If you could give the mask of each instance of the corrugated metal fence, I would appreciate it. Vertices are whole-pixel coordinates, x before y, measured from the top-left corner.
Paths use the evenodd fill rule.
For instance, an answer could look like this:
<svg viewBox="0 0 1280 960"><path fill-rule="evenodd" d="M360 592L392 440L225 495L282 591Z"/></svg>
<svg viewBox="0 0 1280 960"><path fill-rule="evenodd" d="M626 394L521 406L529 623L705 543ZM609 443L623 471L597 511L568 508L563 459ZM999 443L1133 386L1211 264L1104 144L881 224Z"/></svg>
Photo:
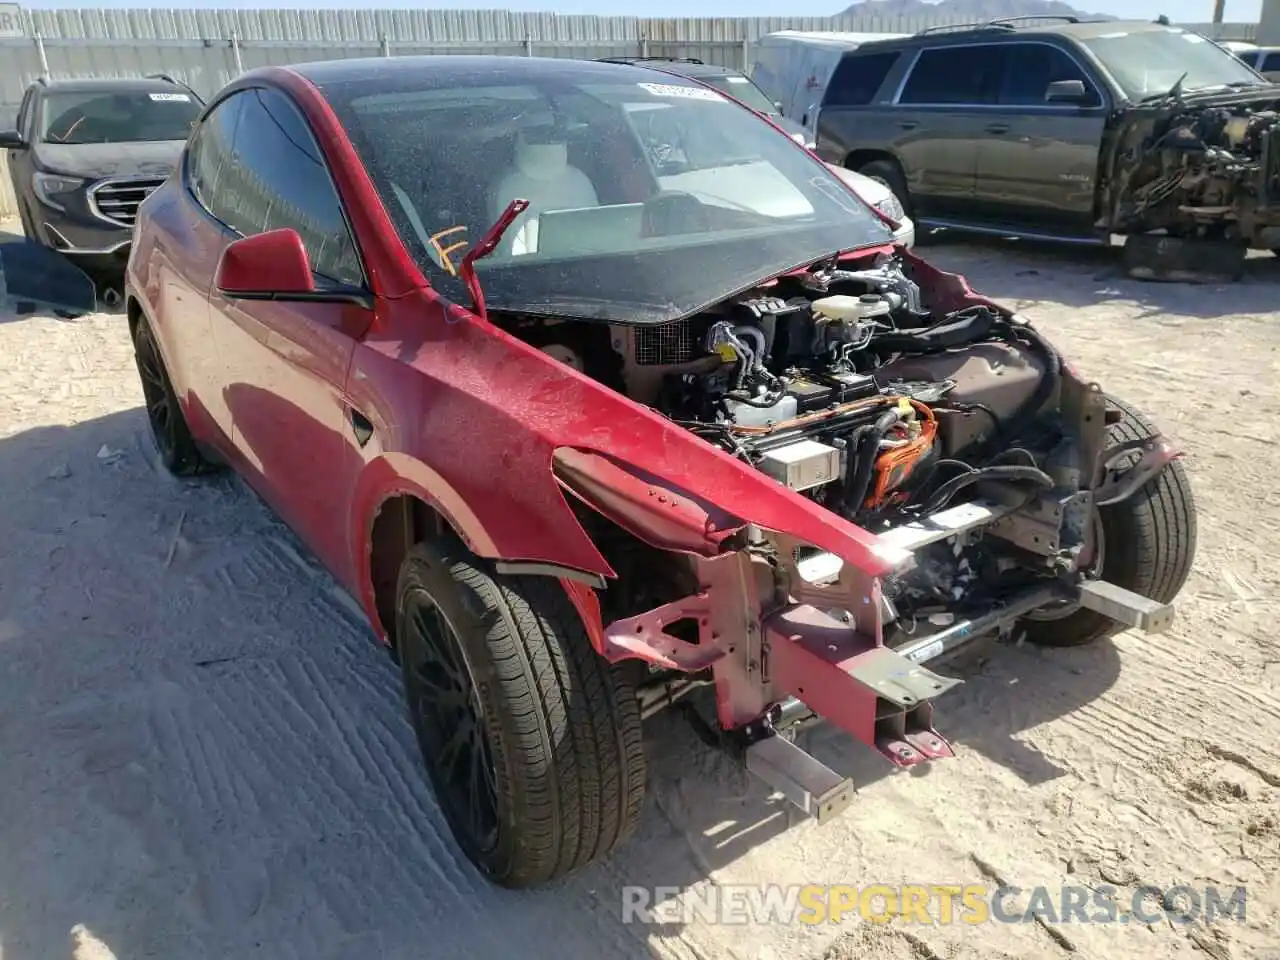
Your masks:
<svg viewBox="0 0 1280 960"><path fill-rule="evenodd" d="M750 68L752 43L761 36L782 29L908 33L954 20L928 17L740 18L651 19L636 17L570 16L490 10L271 10L79 9L20 11L23 37L0 38L0 127L11 125L25 87L40 74L58 78L132 76L164 72L184 81L206 98L243 71L264 65L337 58L421 54L476 53L585 58L616 55L659 55L688 56L743 69ZM1256 24L1197 24L1194 30L1228 39L1249 39ZM16 214L7 171L0 168L0 217Z"/></svg>

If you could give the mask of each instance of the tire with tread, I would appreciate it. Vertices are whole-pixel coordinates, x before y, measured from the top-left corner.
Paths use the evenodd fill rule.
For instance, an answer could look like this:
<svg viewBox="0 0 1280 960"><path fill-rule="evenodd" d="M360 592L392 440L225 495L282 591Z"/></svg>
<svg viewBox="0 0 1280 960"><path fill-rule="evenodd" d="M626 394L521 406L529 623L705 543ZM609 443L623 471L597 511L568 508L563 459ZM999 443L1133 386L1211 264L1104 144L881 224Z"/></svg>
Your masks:
<svg viewBox="0 0 1280 960"><path fill-rule="evenodd" d="M1197 546L1197 513L1190 482L1181 460L1173 462L1124 501L1100 509L1104 553L1101 578L1161 603L1171 603L1181 590L1191 570ZM1125 627L1091 610L1079 609L1059 619L1023 620L1027 641L1046 646L1077 646L1092 643L1120 632ZM1159 432L1137 408L1110 396L1107 404L1121 413L1121 419L1109 427L1109 443L1120 443L1152 437Z"/></svg>
<svg viewBox="0 0 1280 960"><path fill-rule="evenodd" d="M406 612L416 591L427 596L452 628L477 692L492 763L497 812L496 840L483 849L470 834L459 810L450 809L420 727L418 733L424 762L451 831L467 856L492 882L514 889L546 883L607 856L631 836L642 814L646 772L638 699L627 672L596 654L579 615L559 582L550 577L501 575L452 537L414 546L401 566L396 595L396 637L403 641L409 626ZM399 655L413 722L419 724L413 704L413 655L403 643Z"/></svg>
<svg viewBox="0 0 1280 960"><path fill-rule="evenodd" d="M139 316L133 331L135 361L142 384L148 418L162 463L174 476L190 477L218 471L219 465L205 458L199 450L192 436L150 326L145 316ZM169 412L169 420L163 425L157 421L156 409L162 402ZM155 377L148 375L153 362Z"/></svg>

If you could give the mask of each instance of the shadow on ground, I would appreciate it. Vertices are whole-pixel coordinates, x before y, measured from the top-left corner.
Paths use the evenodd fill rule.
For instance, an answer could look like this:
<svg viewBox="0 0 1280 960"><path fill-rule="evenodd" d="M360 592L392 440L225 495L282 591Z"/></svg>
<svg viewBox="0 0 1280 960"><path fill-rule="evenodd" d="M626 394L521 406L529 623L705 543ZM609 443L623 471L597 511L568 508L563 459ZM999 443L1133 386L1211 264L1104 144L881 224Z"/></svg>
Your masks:
<svg viewBox="0 0 1280 960"><path fill-rule="evenodd" d="M19 320L32 315L54 313L64 317L72 317L97 311L98 303L94 281L65 256L28 241L24 236L0 232L0 322Z"/></svg>
<svg viewBox="0 0 1280 960"><path fill-rule="evenodd" d="M1112 300L1139 303L1149 315L1163 314L1171 318L1217 318L1226 313L1273 314L1280 282L1280 257L1255 253L1246 262L1243 280L1230 284L1198 284L1151 282L1130 279L1122 272L1120 247L1082 247L1038 241L979 236L963 236L942 231L921 240L917 253L945 269L965 274L978 292L1007 303L1051 301L1087 310Z"/></svg>

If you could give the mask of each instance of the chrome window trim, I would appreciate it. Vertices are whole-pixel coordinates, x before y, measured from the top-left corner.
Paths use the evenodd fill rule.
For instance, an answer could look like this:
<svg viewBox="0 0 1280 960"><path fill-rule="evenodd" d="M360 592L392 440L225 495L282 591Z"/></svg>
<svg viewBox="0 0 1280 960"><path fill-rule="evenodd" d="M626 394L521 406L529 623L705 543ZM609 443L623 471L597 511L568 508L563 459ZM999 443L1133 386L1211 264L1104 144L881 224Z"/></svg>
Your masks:
<svg viewBox="0 0 1280 960"><path fill-rule="evenodd" d="M1038 38L1020 38L1008 40L950 44L918 47L890 102L891 105L909 108L958 108L966 110L1027 110L1054 114L1078 113L1082 110L1099 111L1106 109L1106 98L1096 84L1089 68L1065 45L1052 43ZM1015 44L1034 45L1047 47L1064 53L1081 72L1092 90L1099 95L1101 103L1095 106L1060 105L1054 104L949 103L901 102L901 97L923 54L927 51L1009 46Z"/></svg>

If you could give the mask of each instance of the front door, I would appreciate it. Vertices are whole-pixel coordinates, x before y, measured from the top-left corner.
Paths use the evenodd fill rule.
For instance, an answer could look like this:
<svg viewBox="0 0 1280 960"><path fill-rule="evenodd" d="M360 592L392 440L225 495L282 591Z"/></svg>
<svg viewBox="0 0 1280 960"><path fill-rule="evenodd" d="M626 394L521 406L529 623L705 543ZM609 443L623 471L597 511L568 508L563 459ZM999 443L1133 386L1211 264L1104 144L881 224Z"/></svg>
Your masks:
<svg viewBox="0 0 1280 960"><path fill-rule="evenodd" d="M1108 109L1101 85L1073 56L1057 45L1032 41L1001 44L1003 71L997 105L991 112L990 135L979 148L975 195L986 220L1033 234L1067 238L1092 237L1099 156ZM1086 97L1080 104L1045 102L1050 82L1079 79L1085 86Z"/></svg>
<svg viewBox="0 0 1280 960"><path fill-rule="evenodd" d="M232 300L214 289L211 294L211 318L223 370L224 393L234 426L234 441L250 482L343 583L351 583L348 520L339 507L348 503L362 461L351 409L346 396L346 380L355 346L371 324L373 313L356 304ZM220 183L220 198L228 224L240 235L249 236L275 229L292 228L302 236L319 287L364 288L363 268L322 154L303 115L283 92L268 87L248 90L235 141L233 174Z"/></svg>

